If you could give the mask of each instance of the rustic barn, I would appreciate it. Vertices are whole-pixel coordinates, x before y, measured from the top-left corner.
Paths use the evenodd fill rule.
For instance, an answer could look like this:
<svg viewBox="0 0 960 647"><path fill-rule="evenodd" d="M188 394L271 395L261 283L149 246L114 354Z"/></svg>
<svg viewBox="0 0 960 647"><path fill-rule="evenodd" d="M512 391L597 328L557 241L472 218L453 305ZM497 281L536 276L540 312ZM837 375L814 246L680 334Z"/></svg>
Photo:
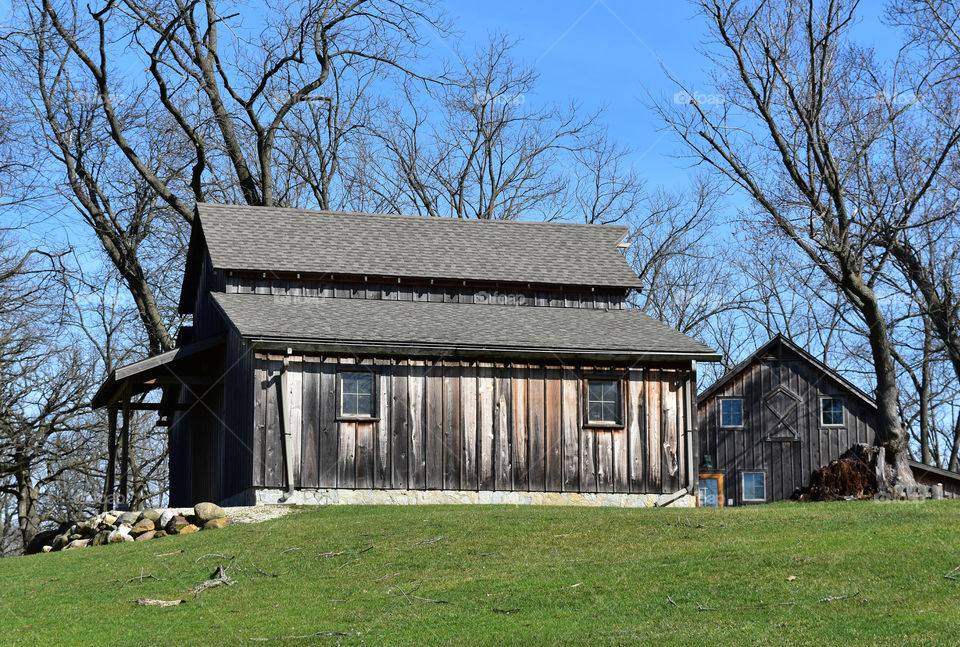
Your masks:
<svg viewBox="0 0 960 647"><path fill-rule="evenodd" d="M169 426L171 505L186 505L202 499L243 504L279 502L449 502L584 503L625 505L692 504L696 487L696 363L720 358L712 349L627 306L629 291L639 288L637 277L620 252L627 227L548 223L485 221L204 204L197 205L180 302L181 313L194 315L192 328L182 331L178 349L115 371L93 402L111 411L111 458L106 494L126 500L129 455L126 419L137 407L158 409L161 423ZM138 404L139 395L156 388L164 390L160 403ZM117 494L113 477L118 452L121 477Z"/></svg>
<svg viewBox="0 0 960 647"><path fill-rule="evenodd" d="M698 504L711 506L744 505L788 499L796 489L808 486L811 472L830 463L856 443L874 444L877 440L876 405L873 398L787 338L778 334L702 393L698 399L700 465L699 470ZM918 482L931 486L941 483L947 497L960 488L960 475L918 463L911 463Z"/></svg>

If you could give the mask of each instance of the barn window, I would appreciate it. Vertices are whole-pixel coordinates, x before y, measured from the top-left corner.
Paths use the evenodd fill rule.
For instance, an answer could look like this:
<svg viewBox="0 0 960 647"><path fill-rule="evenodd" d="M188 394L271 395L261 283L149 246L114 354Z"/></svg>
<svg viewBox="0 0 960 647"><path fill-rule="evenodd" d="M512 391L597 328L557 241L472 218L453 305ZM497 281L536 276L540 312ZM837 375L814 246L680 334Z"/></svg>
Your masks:
<svg viewBox="0 0 960 647"><path fill-rule="evenodd" d="M824 426L840 426L844 425L844 411L842 399L837 397L825 397L821 399L821 424Z"/></svg>
<svg viewBox="0 0 960 647"><path fill-rule="evenodd" d="M765 472L742 472L742 489L744 501L766 501L765 484Z"/></svg>
<svg viewBox="0 0 960 647"><path fill-rule="evenodd" d="M362 418L374 417L374 396L373 398L375 380L373 374L368 372L345 372L340 374L340 413L341 417Z"/></svg>
<svg viewBox="0 0 960 647"><path fill-rule="evenodd" d="M743 427L743 406L742 399L738 398L728 398L720 400L720 426L728 428L739 428Z"/></svg>
<svg viewBox="0 0 960 647"><path fill-rule="evenodd" d="M622 425L621 408L620 385L619 380L609 379L589 379L587 383L587 424L612 425Z"/></svg>

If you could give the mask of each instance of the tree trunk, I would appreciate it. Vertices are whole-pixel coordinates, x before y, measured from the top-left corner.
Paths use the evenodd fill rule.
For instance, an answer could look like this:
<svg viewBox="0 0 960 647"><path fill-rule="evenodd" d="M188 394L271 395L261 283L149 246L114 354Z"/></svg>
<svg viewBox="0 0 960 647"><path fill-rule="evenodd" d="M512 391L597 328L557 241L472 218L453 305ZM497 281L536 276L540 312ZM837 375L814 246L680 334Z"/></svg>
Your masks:
<svg viewBox="0 0 960 647"><path fill-rule="evenodd" d="M38 533L41 520L37 510L37 502L39 495L38 489L34 487L29 473L25 471L19 471L15 474L17 489L17 507L18 523L24 550Z"/></svg>
<svg viewBox="0 0 960 647"><path fill-rule="evenodd" d="M856 297L860 311L869 330L868 337L877 380L876 399L878 411L878 433L886 451L886 463L883 482L878 478L878 490L882 495L892 498L900 498L901 494L916 491L916 483L908 463L908 436L902 425L899 413L899 392L896 380L896 372L886 322L875 292L857 275L845 272L843 288Z"/></svg>

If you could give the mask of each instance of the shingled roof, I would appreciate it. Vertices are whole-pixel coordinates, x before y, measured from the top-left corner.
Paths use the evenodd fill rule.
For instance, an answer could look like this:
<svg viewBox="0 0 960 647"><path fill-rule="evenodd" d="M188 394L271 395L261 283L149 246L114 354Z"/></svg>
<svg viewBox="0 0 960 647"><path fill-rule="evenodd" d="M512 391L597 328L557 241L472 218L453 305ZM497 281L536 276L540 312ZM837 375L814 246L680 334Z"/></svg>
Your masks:
<svg viewBox="0 0 960 647"><path fill-rule="evenodd" d="M203 204L197 204L198 219L215 269L337 274L549 284L604 286L635 288L640 284L630 265L617 250L618 243L629 233L626 226L482 220L336 212L282 208Z"/></svg>
<svg viewBox="0 0 960 647"><path fill-rule="evenodd" d="M211 297L243 337L265 345L274 344L281 347L290 342L347 348L357 346L424 352L442 350L481 354L495 352L538 355L547 353L612 358L692 359L714 361L720 357L712 349L635 309L618 310L535 307L520 307L501 305L300 297L229 293L213 293Z"/></svg>

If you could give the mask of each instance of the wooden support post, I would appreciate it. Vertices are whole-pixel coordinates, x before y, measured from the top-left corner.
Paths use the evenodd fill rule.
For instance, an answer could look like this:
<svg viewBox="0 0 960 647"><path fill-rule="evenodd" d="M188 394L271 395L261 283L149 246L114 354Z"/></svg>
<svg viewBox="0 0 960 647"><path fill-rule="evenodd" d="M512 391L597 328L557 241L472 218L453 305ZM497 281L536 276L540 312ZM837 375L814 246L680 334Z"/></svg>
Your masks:
<svg viewBox="0 0 960 647"><path fill-rule="evenodd" d="M114 507L116 458L117 448L117 414L118 410L116 404L111 404L108 408L108 456L103 501L103 511L106 511Z"/></svg>
<svg viewBox="0 0 960 647"><path fill-rule="evenodd" d="M129 389L125 389L123 396L123 416L121 438L121 466L120 489L119 496L124 505L129 505L128 475L129 471L129 447L130 417L131 413L130 406L130 396Z"/></svg>
<svg viewBox="0 0 960 647"><path fill-rule="evenodd" d="M284 461L287 486L287 492L283 500L289 499L294 494L295 488L293 435L294 431L291 427L291 409L288 372L289 368L289 357L285 356L283 360L283 365L281 371L281 382L280 415L283 427L284 441Z"/></svg>

